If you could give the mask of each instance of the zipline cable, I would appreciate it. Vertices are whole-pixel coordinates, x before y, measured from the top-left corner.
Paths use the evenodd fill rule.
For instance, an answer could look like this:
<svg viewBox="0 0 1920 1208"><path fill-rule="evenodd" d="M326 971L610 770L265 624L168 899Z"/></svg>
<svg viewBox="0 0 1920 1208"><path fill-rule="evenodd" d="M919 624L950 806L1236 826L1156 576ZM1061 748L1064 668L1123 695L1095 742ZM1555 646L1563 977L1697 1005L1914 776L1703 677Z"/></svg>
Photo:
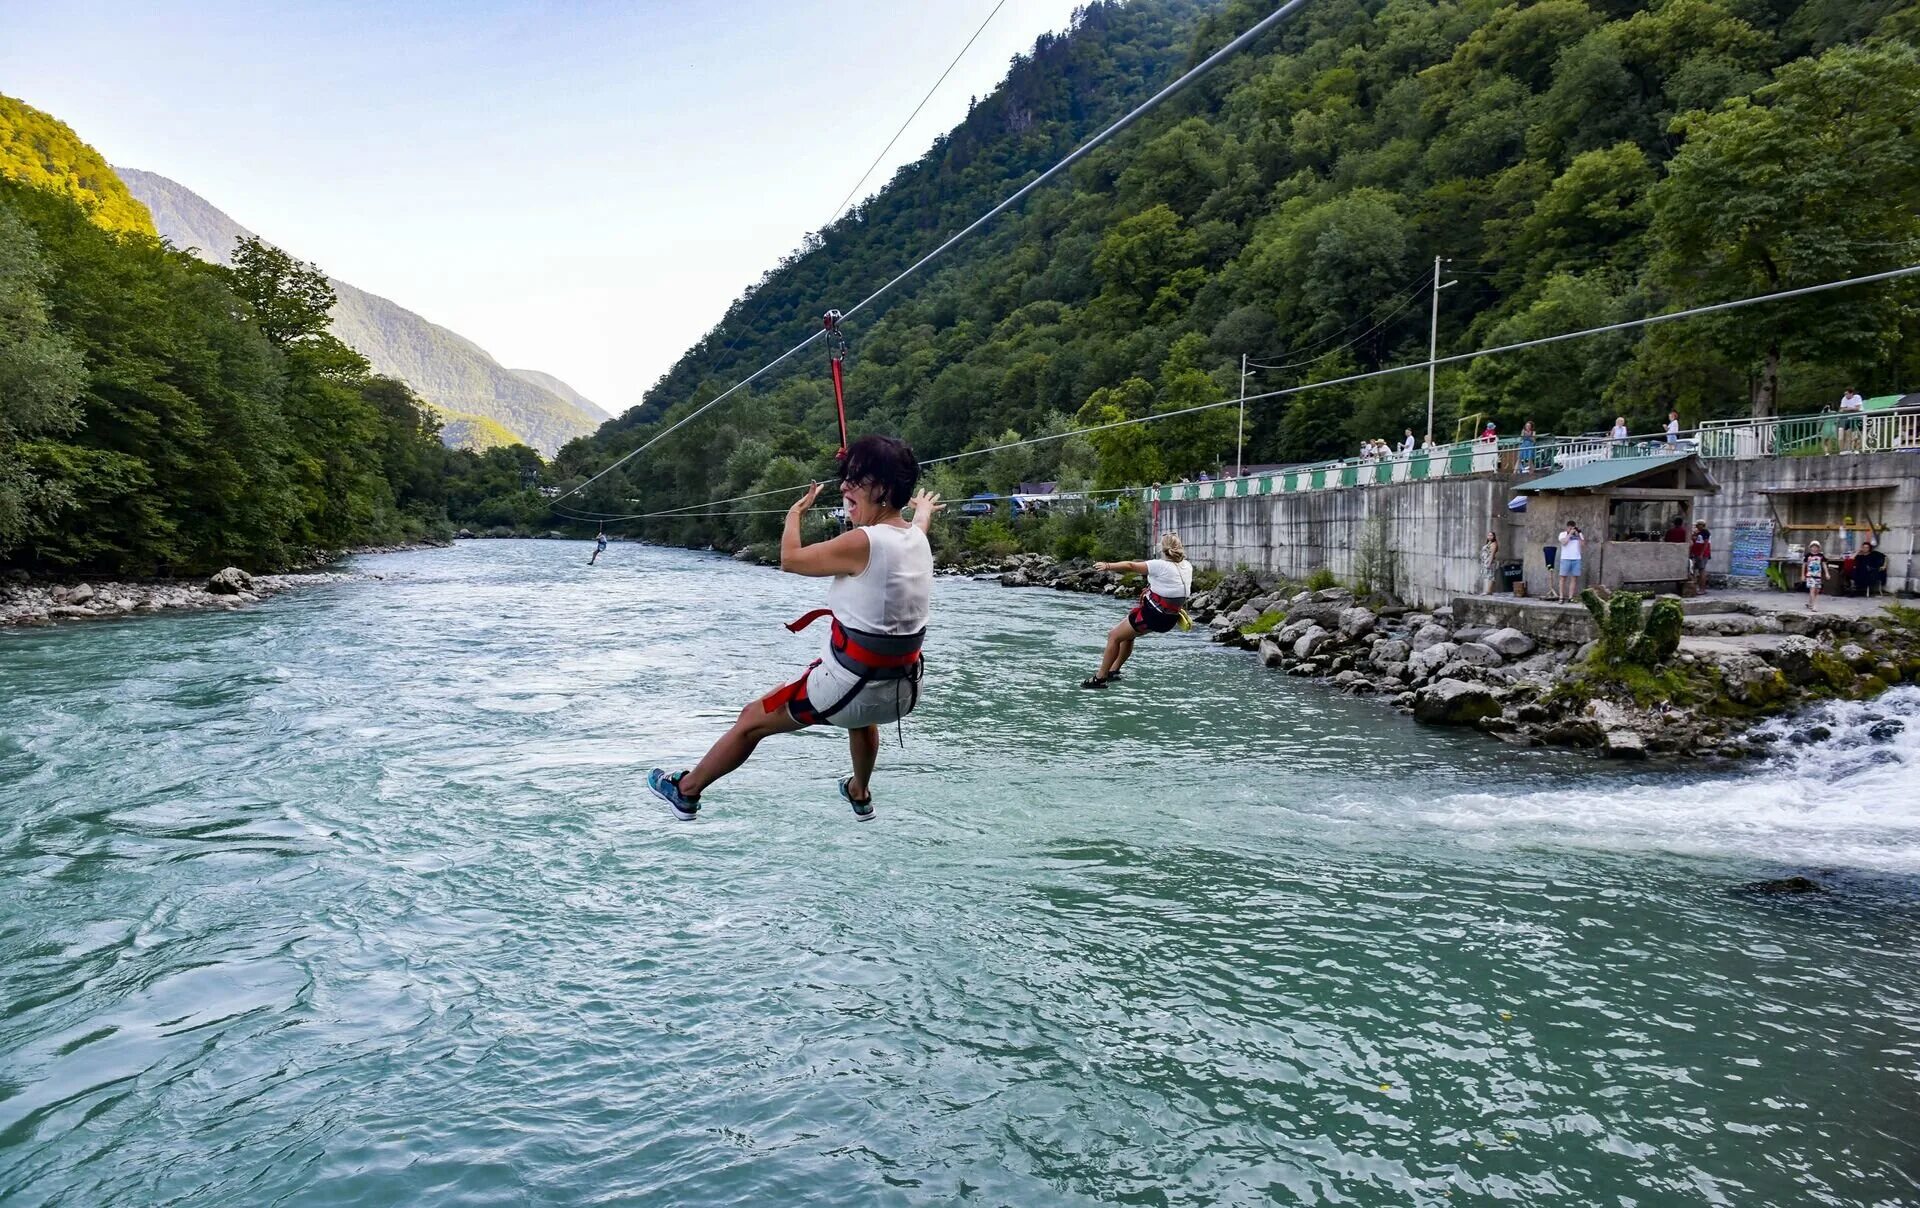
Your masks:
<svg viewBox="0 0 1920 1208"><path fill-rule="evenodd" d="M1073 151L857 303L841 312L847 318L865 308L1020 200L1175 95L1253 41L1305 6L1310 0L1289 0L1138 106L1078 146ZM555 503L580 491L654 445L794 355L823 334L824 329L817 329L800 342L589 478L558 496Z"/></svg>
<svg viewBox="0 0 1920 1208"><path fill-rule="evenodd" d="M1712 304L1563 333L1393 366L1246 396L1245 402L1261 401L1413 371L1423 371L1430 365L1450 364L1550 344L1752 306L1856 286L1920 275L1920 263L1890 270ZM1236 397L1167 412L1121 420L922 460L919 464L926 467L1006 450L1239 405L1243 400ZM621 520L660 518L791 492L800 488L788 487L616 518Z"/></svg>

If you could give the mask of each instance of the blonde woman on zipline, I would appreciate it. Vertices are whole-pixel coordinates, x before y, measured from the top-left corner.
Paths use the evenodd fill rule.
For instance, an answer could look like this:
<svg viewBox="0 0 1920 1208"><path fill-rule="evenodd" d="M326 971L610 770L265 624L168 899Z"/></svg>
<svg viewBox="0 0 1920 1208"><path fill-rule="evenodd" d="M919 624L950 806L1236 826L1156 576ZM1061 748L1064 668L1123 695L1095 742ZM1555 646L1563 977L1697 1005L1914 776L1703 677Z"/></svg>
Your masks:
<svg viewBox="0 0 1920 1208"><path fill-rule="evenodd" d="M1126 618L1109 632L1099 672L1081 683L1082 688L1103 689L1112 681L1121 677L1121 669L1132 653L1135 640L1141 633L1165 633L1176 627L1191 591L1193 566L1186 558L1179 536L1168 532L1159 539L1160 557L1141 561L1095 562L1096 570L1143 574L1148 585Z"/></svg>

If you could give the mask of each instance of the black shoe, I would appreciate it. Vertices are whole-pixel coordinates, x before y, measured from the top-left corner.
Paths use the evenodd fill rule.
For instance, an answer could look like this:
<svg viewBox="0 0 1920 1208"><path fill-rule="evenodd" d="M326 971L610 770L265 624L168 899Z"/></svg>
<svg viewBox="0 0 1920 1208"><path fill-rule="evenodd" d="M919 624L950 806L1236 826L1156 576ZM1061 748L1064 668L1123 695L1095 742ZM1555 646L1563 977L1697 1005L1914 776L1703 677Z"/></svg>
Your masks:
<svg viewBox="0 0 1920 1208"><path fill-rule="evenodd" d="M1112 672L1108 673L1105 679L1110 683L1121 680L1125 674L1122 669L1117 669Z"/></svg>
<svg viewBox="0 0 1920 1208"><path fill-rule="evenodd" d="M850 787L852 777L847 777L839 782L840 795L848 802L857 821L872 821L876 815L870 791L866 800L856 800L850 796Z"/></svg>
<svg viewBox="0 0 1920 1208"><path fill-rule="evenodd" d="M1094 675L1081 682L1080 686L1084 689L1105 689L1108 685L1108 680L1098 675Z"/></svg>

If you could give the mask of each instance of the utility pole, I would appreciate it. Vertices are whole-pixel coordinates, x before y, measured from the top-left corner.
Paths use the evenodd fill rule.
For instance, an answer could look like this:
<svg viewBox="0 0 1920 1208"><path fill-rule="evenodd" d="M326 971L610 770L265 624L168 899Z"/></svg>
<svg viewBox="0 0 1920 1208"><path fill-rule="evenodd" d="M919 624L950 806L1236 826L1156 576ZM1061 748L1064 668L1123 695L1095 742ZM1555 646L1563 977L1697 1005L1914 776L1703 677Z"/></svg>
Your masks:
<svg viewBox="0 0 1920 1208"><path fill-rule="evenodd" d="M1434 424L1434 403L1437 350L1437 331L1439 291L1450 286L1456 281L1448 281L1443 285L1440 279L1443 265L1451 260L1436 256L1434 262L1432 291L1429 362L1429 379L1426 432L1426 439L1431 441Z"/></svg>
<svg viewBox="0 0 1920 1208"><path fill-rule="evenodd" d="M1239 398L1239 428L1236 447L1236 479L1244 474L1243 454L1244 440L1244 410L1246 395L1246 383L1248 371L1248 354L1243 352L1241 360Z"/></svg>

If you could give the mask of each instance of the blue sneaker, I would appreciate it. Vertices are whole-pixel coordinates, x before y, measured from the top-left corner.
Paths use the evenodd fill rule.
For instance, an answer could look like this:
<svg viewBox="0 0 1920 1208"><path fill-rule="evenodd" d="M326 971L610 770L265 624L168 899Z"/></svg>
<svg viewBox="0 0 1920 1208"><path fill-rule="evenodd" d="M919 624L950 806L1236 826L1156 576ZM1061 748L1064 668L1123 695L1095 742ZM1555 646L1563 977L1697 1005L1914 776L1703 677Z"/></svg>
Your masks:
<svg viewBox="0 0 1920 1208"><path fill-rule="evenodd" d="M872 821L876 815L870 792L866 800L856 800L851 797L849 788L852 777L846 777L839 782L839 790L842 797L848 802L857 821Z"/></svg>
<svg viewBox="0 0 1920 1208"><path fill-rule="evenodd" d="M700 807L698 797L688 798L682 795L678 786L681 779L688 773L684 770L670 776L661 769L655 767L648 775L648 788L671 806L678 819L690 821L696 818Z"/></svg>

